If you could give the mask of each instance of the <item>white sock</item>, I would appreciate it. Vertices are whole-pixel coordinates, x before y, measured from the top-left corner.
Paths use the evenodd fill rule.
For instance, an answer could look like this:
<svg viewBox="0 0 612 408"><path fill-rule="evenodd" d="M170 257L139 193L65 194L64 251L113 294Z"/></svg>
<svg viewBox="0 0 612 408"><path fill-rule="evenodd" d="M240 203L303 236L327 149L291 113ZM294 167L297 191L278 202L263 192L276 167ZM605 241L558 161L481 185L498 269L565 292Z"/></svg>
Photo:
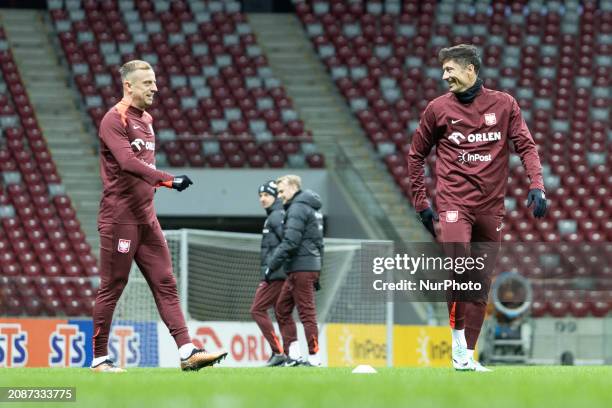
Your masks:
<svg viewBox="0 0 612 408"><path fill-rule="evenodd" d="M469 358L473 359L474 355L474 350L467 349L467 353L468 357Z"/></svg>
<svg viewBox="0 0 612 408"><path fill-rule="evenodd" d="M315 366L319 366L321 365L321 361L319 353L318 352L314 354L310 354L308 360L311 365Z"/></svg>
<svg viewBox="0 0 612 408"><path fill-rule="evenodd" d="M108 355L104 355L106 356L98 357L93 359L92 362L91 366L94 367L100 364L110 358L109 357Z"/></svg>
<svg viewBox="0 0 612 408"><path fill-rule="evenodd" d="M300 349L299 346L299 342L295 341L289 344L289 352L288 357L294 360L300 359L301 355Z"/></svg>
<svg viewBox="0 0 612 408"><path fill-rule="evenodd" d="M452 329L452 338L453 344L454 346L463 347L467 347L467 344L465 336L465 330L463 329L459 330L455 329Z"/></svg>
<svg viewBox="0 0 612 408"><path fill-rule="evenodd" d="M191 354L195 347L192 343L188 343L179 347L179 354L181 359L187 359Z"/></svg>

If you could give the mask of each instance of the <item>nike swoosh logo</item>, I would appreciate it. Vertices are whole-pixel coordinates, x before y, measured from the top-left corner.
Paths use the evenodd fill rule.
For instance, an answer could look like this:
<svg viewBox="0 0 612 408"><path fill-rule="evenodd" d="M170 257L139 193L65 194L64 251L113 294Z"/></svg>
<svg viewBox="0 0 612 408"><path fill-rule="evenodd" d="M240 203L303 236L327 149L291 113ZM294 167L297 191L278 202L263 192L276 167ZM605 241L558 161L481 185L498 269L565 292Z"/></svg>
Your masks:
<svg viewBox="0 0 612 408"><path fill-rule="evenodd" d="M498 226L500 227L496 227L496 231L498 232L501 231L504 225L503 223Z"/></svg>
<svg viewBox="0 0 612 408"><path fill-rule="evenodd" d="M451 124L455 124L463 120L464 119L460 119L456 120L451 120Z"/></svg>
<svg viewBox="0 0 612 408"><path fill-rule="evenodd" d="M140 126L134 125L133 124L133 129L136 129L134 130L139 129L140 129Z"/></svg>

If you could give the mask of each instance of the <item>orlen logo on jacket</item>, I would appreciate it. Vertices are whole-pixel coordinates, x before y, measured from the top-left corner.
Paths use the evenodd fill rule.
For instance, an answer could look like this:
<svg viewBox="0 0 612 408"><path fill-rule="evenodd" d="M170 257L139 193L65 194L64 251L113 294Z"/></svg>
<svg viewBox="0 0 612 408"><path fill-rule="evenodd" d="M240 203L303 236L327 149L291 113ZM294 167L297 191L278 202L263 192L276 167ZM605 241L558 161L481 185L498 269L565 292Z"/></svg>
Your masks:
<svg viewBox="0 0 612 408"><path fill-rule="evenodd" d="M128 326L114 325L110 334L109 344L110 358L118 363L120 367L135 367L139 365L141 360L140 351L140 334L136 332L133 326Z"/></svg>
<svg viewBox="0 0 612 408"><path fill-rule="evenodd" d="M50 345L49 362L49 367L82 367L85 362L86 357L85 344L85 334L80 330L78 325L72 324L57 324L55 331L51 333L49 340Z"/></svg>
<svg viewBox="0 0 612 408"><path fill-rule="evenodd" d="M135 150L136 151L141 151L143 146L147 149L145 150L155 151L155 143L153 142L145 141L142 139L138 138L136 139L130 143Z"/></svg>
<svg viewBox="0 0 612 408"><path fill-rule="evenodd" d="M26 365L28 358L27 344L28 340L28 333L21 330L21 324L4 323L0 325L0 367L23 367Z"/></svg>
<svg viewBox="0 0 612 408"><path fill-rule="evenodd" d="M466 140L469 143L474 143L491 142L500 141L502 137L500 132L473 133L466 136L459 132L453 132L447 137L456 144L459 145Z"/></svg>

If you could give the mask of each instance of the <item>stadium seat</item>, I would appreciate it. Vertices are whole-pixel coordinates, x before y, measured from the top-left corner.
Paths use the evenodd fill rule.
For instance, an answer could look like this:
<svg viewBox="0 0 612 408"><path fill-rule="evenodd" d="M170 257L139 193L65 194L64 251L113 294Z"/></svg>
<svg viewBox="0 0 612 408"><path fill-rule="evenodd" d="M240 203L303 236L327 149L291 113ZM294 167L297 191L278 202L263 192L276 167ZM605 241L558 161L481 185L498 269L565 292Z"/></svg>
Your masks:
<svg viewBox="0 0 612 408"><path fill-rule="evenodd" d="M166 156L166 164L172 167L204 167L286 166L288 162L284 157L264 155L264 164L260 162L261 157L251 159L236 152L224 152L224 159L215 152L208 156L205 152L192 150L193 145L176 145L172 137L166 138L166 134L199 138L207 134L218 140L222 133L229 132L236 137L245 134L256 135L246 124L249 119L262 118L266 121L262 130L277 136L286 133L295 136L295 143L301 143L305 133L304 124L297 118L285 122L280 120L283 109L293 110L293 104L282 86L270 74L269 65L248 25L246 15L233 11L231 4L219 3L219 8L208 21L200 22L193 11L196 3L172 2L169 10L154 8L147 2L134 2L139 13L122 14L112 2L88 2L76 7L84 12L89 20L74 21L66 27L66 21L70 20L66 4L50 11L65 59L72 71L76 89L83 95L83 103L94 125L98 126L106 110L116 103L120 84L117 77L109 83L108 79L115 75L113 69L120 61L112 57L120 55L122 61L138 58L152 61L157 73L159 103L150 111L155 119L154 125L161 154ZM136 42L135 33L128 30L131 26L144 23L146 33L137 32L143 39ZM97 41L80 41L93 32ZM325 161L315 160L306 162L319 167ZM191 23L193 27L188 34L183 30Z"/></svg>

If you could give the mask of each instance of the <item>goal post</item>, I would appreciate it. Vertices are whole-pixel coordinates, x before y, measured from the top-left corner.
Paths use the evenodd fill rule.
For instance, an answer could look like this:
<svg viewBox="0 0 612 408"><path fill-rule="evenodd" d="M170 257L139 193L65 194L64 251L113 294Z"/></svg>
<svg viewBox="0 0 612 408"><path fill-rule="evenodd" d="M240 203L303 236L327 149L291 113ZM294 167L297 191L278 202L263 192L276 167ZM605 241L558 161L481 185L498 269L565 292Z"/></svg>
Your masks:
<svg viewBox="0 0 612 408"><path fill-rule="evenodd" d="M260 251L261 235L189 229L164 231L169 247L183 312L187 320L204 321L251 322L252 318L249 311L260 276ZM375 241L333 238L326 238L323 265L320 280L322 289L316 293L317 319L321 328L328 323L386 325L387 365L392 365L393 301L390 294L377 300L365 295L362 262L375 251L391 254L394 250L393 241ZM157 309L146 281L134 263L126 288L116 308L115 319L134 321L144 321L159 320Z"/></svg>

